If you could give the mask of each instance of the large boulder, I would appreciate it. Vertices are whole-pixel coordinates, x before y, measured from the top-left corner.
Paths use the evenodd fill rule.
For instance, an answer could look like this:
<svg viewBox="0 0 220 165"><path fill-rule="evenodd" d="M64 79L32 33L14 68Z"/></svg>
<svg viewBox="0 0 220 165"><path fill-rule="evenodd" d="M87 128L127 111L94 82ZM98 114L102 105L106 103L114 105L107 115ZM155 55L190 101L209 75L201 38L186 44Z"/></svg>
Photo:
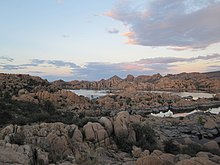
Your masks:
<svg viewBox="0 0 220 165"><path fill-rule="evenodd" d="M33 154L31 147L28 145L24 145L20 146L13 144L7 144L3 146L2 144L0 147L0 164L5 165L27 165L33 163L33 161L34 161L32 156Z"/></svg>
<svg viewBox="0 0 220 165"><path fill-rule="evenodd" d="M127 138L129 134L129 128L130 116L128 112L126 111L121 111L123 112L119 112L116 117L114 123L114 130L116 137L121 138Z"/></svg>
<svg viewBox="0 0 220 165"><path fill-rule="evenodd" d="M125 139L129 142L135 143L136 141L136 134L133 128L133 124L137 124L141 123L141 122L143 118L139 115L131 115L126 111L122 111L117 114L117 115L114 119L114 123L113 121L114 127L114 132L116 137L122 139L120 138Z"/></svg>
<svg viewBox="0 0 220 165"><path fill-rule="evenodd" d="M76 125L72 124L73 125L66 125L62 123L58 122L56 123L44 123L31 125L19 126L14 125L10 125L4 128L0 133L5 143L9 142L10 143L23 144L21 143L27 144L31 144L49 153L49 157L52 159L56 159L56 157L60 157L63 158L68 157L68 156L73 154L74 151L72 147L74 145L79 146L83 141L83 137L81 132ZM45 156L41 154L42 158L41 157L42 160Z"/></svg>
<svg viewBox="0 0 220 165"><path fill-rule="evenodd" d="M162 161L159 157L155 156L148 156L140 158L139 158L136 163L136 165L164 165Z"/></svg>
<svg viewBox="0 0 220 165"><path fill-rule="evenodd" d="M205 121L204 128L209 129L213 129L217 127L217 124L216 123L213 119L209 118L208 119L206 122Z"/></svg>
<svg viewBox="0 0 220 165"><path fill-rule="evenodd" d="M176 165L220 165L216 163L211 161L207 158L203 157L194 157L190 159L185 159L176 163Z"/></svg>
<svg viewBox="0 0 220 165"><path fill-rule="evenodd" d="M218 163L220 162L220 156L214 155L208 152L200 152L195 155L198 157L200 157L207 158L213 162Z"/></svg>
<svg viewBox="0 0 220 165"><path fill-rule="evenodd" d="M132 148L132 154L135 158L139 158L140 157L142 153L142 149L138 147L134 146Z"/></svg>
<svg viewBox="0 0 220 165"><path fill-rule="evenodd" d="M98 145L102 145L109 146L110 144L110 140L107 132L103 126L99 123L93 123L89 122L85 125L84 125L83 129L85 136L86 140L96 143L100 144Z"/></svg>
<svg viewBox="0 0 220 165"><path fill-rule="evenodd" d="M111 121L111 120L106 117L101 117L99 120L99 121L103 126L104 124L104 126L110 136L113 132L113 125Z"/></svg>
<svg viewBox="0 0 220 165"><path fill-rule="evenodd" d="M216 141L212 140L204 144L204 147L208 148L206 149L215 150L219 150L220 149L218 143Z"/></svg>

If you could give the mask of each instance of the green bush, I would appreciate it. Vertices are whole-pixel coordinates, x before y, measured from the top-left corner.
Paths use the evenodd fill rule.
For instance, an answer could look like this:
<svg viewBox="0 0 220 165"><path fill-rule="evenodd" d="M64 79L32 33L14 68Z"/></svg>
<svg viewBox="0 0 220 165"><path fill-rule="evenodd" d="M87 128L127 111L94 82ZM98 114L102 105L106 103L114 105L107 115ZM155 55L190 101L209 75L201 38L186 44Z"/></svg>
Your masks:
<svg viewBox="0 0 220 165"><path fill-rule="evenodd" d="M164 151L168 153L175 154L179 154L180 153L180 149L179 146L173 143L173 140L169 139L171 140L167 140L163 142L164 146Z"/></svg>
<svg viewBox="0 0 220 165"><path fill-rule="evenodd" d="M3 94L3 99L6 101L10 101L11 100L11 96L9 92L7 91L6 90Z"/></svg>
<svg viewBox="0 0 220 165"><path fill-rule="evenodd" d="M14 135L10 137L10 142L13 144L24 145L25 137L23 133L15 133Z"/></svg>
<svg viewBox="0 0 220 165"><path fill-rule="evenodd" d="M46 112L41 112L37 113L34 113L28 116L28 123L43 122L47 120L49 117L50 119L50 114Z"/></svg>
<svg viewBox="0 0 220 165"><path fill-rule="evenodd" d="M152 151L157 148L157 141L155 132L150 126L146 125L137 124L133 124L133 128L136 134L136 146L140 147L144 150L147 149L151 151Z"/></svg>
<svg viewBox="0 0 220 165"><path fill-rule="evenodd" d="M197 120L197 123L200 125L204 125L203 117L201 116L199 116Z"/></svg>
<svg viewBox="0 0 220 165"><path fill-rule="evenodd" d="M6 124L10 122L12 118L12 115L8 112L2 111L4 112L0 112L0 118L1 116L0 125L2 125Z"/></svg>
<svg viewBox="0 0 220 165"><path fill-rule="evenodd" d="M199 144L193 143L190 144L186 146L188 147L184 147L181 152L183 154L187 154L191 156L196 156L197 153L203 150L202 149L202 148Z"/></svg>
<svg viewBox="0 0 220 165"><path fill-rule="evenodd" d="M114 137L114 140L119 149L124 152L131 153L132 149L132 146L136 144L134 143L129 142L126 138L122 137Z"/></svg>
<svg viewBox="0 0 220 165"><path fill-rule="evenodd" d="M55 111L56 110L55 107L51 101L47 100L45 101L44 101L43 105L44 111L45 109L48 113L53 114Z"/></svg>
<svg viewBox="0 0 220 165"><path fill-rule="evenodd" d="M135 124L132 125L132 126L136 134L136 142L131 142L127 140L129 139L122 137L114 137L114 140L119 148L120 149L125 152L131 152L133 144L134 145L135 145L143 149L143 150L147 149L151 151L154 151L152 150L157 149L157 141L155 132L152 128L147 125Z"/></svg>

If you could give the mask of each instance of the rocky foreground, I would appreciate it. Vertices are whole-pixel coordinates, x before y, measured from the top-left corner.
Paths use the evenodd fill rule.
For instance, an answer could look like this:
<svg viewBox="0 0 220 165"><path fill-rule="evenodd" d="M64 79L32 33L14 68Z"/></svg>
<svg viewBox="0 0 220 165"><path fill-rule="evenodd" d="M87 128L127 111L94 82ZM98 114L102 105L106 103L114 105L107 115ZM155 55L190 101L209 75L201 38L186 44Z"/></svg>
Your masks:
<svg viewBox="0 0 220 165"><path fill-rule="evenodd" d="M213 98L204 98L196 100L189 98L182 98L176 95L140 92L133 86L126 86L122 91L111 94L92 100L63 89L64 87L57 83L51 83L38 77L26 75L18 75L0 74L0 164L9 165L39 165L55 164L59 165L96 164L150 165L215 165L220 164L220 115L199 112L185 117L175 118L160 118L149 115L152 112L165 111L169 109L182 112L193 109L215 107L220 105L220 94L216 93ZM216 73L209 77L212 82L212 78L216 79Z"/></svg>
<svg viewBox="0 0 220 165"><path fill-rule="evenodd" d="M167 119L163 119L151 117L145 118L139 115L130 115L126 110L118 113L115 117L102 117L96 122L89 122L81 128L74 124L69 125L61 123L43 123L20 126L16 125L9 125L1 129L0 134L0 164L14 164L18 165L23 164L53 164L53 163L65 165L74 164L121 164L128 165L132 164L143 165L164 165L173 164L181 165L185 164L189 165L193 164L216 165L220 163L220 149L218 144L220 141L219 137L220 129L220 115L214 116L210 114L195 114L181 120L171 118Z"/></svg>

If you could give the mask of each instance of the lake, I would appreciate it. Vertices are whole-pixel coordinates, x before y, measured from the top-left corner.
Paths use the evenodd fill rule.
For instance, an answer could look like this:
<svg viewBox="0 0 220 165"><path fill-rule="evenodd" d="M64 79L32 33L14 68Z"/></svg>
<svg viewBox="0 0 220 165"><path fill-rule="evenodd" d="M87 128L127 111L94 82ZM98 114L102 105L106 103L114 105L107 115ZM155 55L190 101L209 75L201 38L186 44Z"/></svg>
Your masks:
<svg viewBox="0 0 220 165"><path fill-rule="evenodd" d="M178 117L184 117L197 112L202 112L207 113L209 112L213 114L219 114L220 112L220 107L216 108L211 108L206 111L200 110L194 110L190 112L186 113L177 113L173 114L173 112L169 110L168 112L163 112L165 113L161 112L156 114L152 113L151 114L152 116L161 117L175 117L173 118Z"/></svg>
<svg viewBox="0 0 220 165"><path fill-rule="evenodd" d="M192 96L194 100L197 100L199 98L212 98L214 94L202 92L177 92L163 91L151 91L149 92L156 93L168 93L177 95L182 97L191 96Z"/></svg>
<svg viewBox="0 0 220 165"><path fill-rule="evenodd" d="M182 97L191 96L192 96L194 100L197 100L199 98L212 98L213 96L214 95L210 93L200 92L178 92L162 91L144 91L144 92L161 93L168 93L177 95ZM77 94L77 95L81 95L87 97L91 99L96 98L107 95L108 93L109 95L109 90L93 90L82 89L78 90L69 90L71 91Z"/></svg>
<svg viewBox="0 0 220 165"><path fill-rule="evenodd" d="M92 99L107 95L109 92L108 90L91 90L81 89L79 90L69 90L71 91L78 95L81 95L89 98Z"/></svg>
<svg viewBox="0 0 220 165"><path fill-rule="evenodd" d="M144 92L161 93L168 93L177 95L182 97L191 96L196 100L196 99L201 98L212 98L213 96L214 95L210 93L198 92L178 92L160 91L146 91ZM92 99L107 95L111 91L107 90L93 90L82 89L78 90L69 90L71 91L77 94L77 95L81 95L89 98ZM166 113L161 112L157 114L152 114L152 115L160 117L169 117L167 116L174 117L183 117L191 114L197 112L201 111L202 112L209 112L213 114L217 114L220 113L220 107L218 108L210 108L209 110L205 111L198 110L194 110L188 113L179 113L173 114L173 112L172 111L164 112Z"/></svg>

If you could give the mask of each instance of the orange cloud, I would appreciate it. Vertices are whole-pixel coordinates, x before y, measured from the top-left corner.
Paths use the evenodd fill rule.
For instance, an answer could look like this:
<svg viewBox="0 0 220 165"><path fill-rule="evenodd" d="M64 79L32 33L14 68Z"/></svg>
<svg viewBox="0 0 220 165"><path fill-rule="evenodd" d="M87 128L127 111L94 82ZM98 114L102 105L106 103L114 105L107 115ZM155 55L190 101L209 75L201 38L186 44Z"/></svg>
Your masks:
<svg viewBox="0 0 220 165"><path fill-rule="evenodd" d="M121 66L122 69L127 71L130 70L142 70L145 68L143 66L135 64L131 64L127 63L129 64L125 64Z"/></svg>
<svg viewBox="0 0 220 165"><path fill-rule="evenodd" d="M124 33L121 35L128 37L134 37L134 32L129 31Z"/></svg>
<svg viewBox="0 0 220 165"><path fill-rule="evenodd" d="M124 43L127 44L134 45L138 43L133 39L135 34L134 33L134 32L129 31L122 34L122 36L128 37L128 40Z"/></svg>

